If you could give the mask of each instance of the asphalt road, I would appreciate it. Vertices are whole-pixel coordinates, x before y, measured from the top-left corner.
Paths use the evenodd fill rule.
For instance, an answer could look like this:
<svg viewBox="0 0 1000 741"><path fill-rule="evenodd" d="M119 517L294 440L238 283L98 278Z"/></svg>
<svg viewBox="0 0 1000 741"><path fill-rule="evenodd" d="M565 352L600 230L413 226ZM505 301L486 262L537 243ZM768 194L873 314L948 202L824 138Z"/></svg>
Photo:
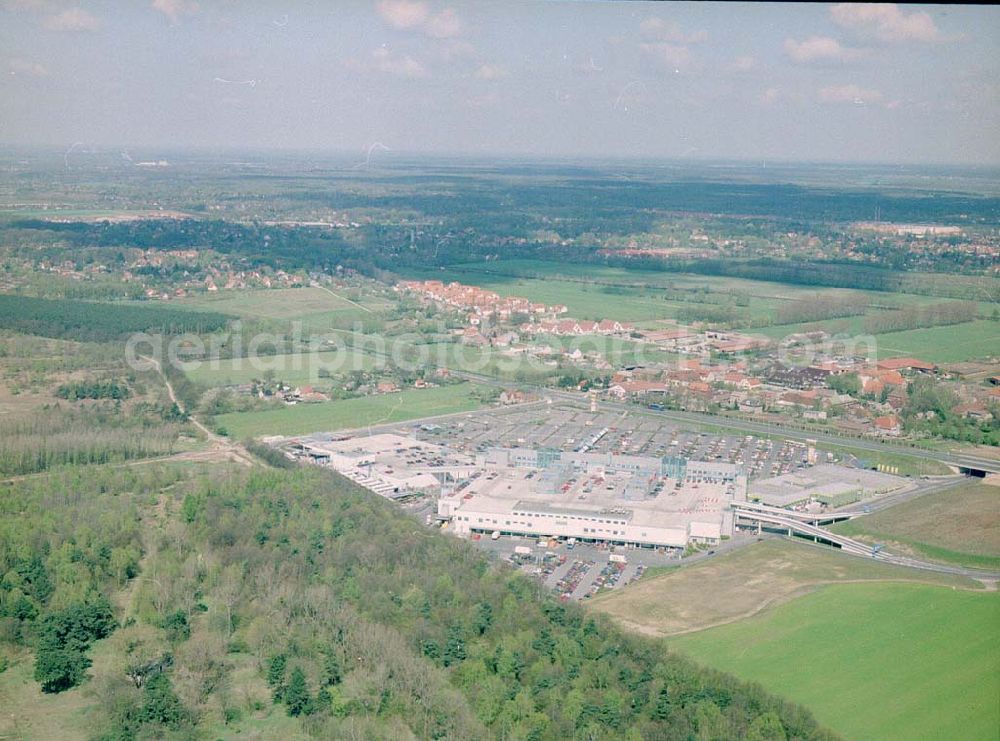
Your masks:
<svg viewBox="0 0 1000 741"><path fill-rule="evenodd" d="M971 478L964 476L949 476L947 477L937 477L926 480L919 480L915 487L905 489L899 492L877 497L864 502L859 506L866 506L869 513L874 513L923 496L929 494L947 490L969 482ZM858 510L859 502L840 509L853 510Z"/></svg>

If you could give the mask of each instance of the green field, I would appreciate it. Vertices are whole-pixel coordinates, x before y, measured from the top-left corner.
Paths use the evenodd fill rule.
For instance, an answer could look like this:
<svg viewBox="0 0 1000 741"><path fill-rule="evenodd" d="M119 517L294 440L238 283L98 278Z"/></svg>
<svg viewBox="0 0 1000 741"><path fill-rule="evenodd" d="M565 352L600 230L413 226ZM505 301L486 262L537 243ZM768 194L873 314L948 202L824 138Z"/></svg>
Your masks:
<svg viewBox="0 0 1000 741"><path fill-rule="evenodd" d="M447 268L443 271L409 271L415 277L457 281L495 291L503 296L517 295L551 305L564 303L568 308L568 317L596 320L608 318L631 322L649 322L675 318L679 309L693 304L664 300L661 289L667 285L683 286L687 281L673 274L639 272L579 265L525 261L513 261L518 267L513 269L506 262L498 269L516 271L522 268L527 273L551 273L554 277L539 278L496 274L477 265L461 265ZM753 297L747 310L754 316L766 316L772 309L771 299ZM626 284L649 283L649 286L609 286L587 280ZM709 281L687 277L696 286L708 285Z"/></svg>
<svg viewBox="0 0 1000 741"><path fill-rule="evenodd" d="M735 292L766 299L789 300L808 298L816 294L817 288L737 278L614 267L588 264L525 259L512 259L494 263L474 262L449 265L442 269L423 271L427 277L470 283L490 282L500 284L521 279L586 281L624 286L673 287L688 289L708 289L714 292ZM818 290L834 295L871 294L853 289L819 288Z"/></svg>
<svg viewBox="0 0 1000 741"><path fill-rule="evenodd" d="M878 358L913 356L940 364L1000 356L1000 323L990 320L978 320L959 324L878 334L874 336L875 344L869 348L862 344L858 348ZM780 339L788 335L821 327L829 330L838 329L837 334L852 336L865 336L864 317L856 316L822 322L771 326L755 331L774 339Z"/></svg>
<svg viewBox="0 0 1000 741"><path fill-rule="evenodd" d="M215 417L216 424L226 429L230 436L239 439L256 436L305 434L313 432L357 428L376 424L397 422L424 417L473 410L482 404L473 394L478 388L472 384L465 383L422 390L411 389L400 392L340 401L289 406L273 410L231 413Z"/></svg>
<svg viewBox="0 0 1000 741"><path fill-rule="evenodd" d="M1000 569L1000 487L981 484L971 484L927 495L874 514L838 524L833 527L835 531L872 542L884 543L894 551L912 551L918 556L940 561L981 568Z"/></svg>
<svg viewBox="0 0 1000 741"><path fill-rule="evenodd" d="M963 577L905 568L863 558L849 557L832 549L784 539L770 538L652 578L643 579L625 588L606 592L591 600L591 606L609 615L634 632L657 637L675 636L739 621L774 606L833 583L878 582L912 582L964 589L978 589L979 583Z"/></svg>
<svg viewBox="0 0 1000 741"><path fill-rule="evenodd" d="M43 693L33 677L33 657L25 652L13 660L10 667L0 674L0 707L4 708L0 716L0 739L60 739L84 741L87 737L87 719L94 702L85 696L82 687L73 691L56 694ZM92 654L96 671L100 671L108 659L98 646Z"/></svg>
<svg viewBox="0 0 1000 741"><path fill-rule="evenodd" d="M663 288L706 291L721 300L728 300L728 295L734 292L749 297L749 306L740 307L740 312L760 322L773 320L779 307L789 301L810 299L817 296L856 299L859 305L878 307L909 307L941 303L949 300L932 296L781 284L753 280L531 260L510 260L496 263L462 263L435 270L409 270L408 277L457 281L493 290L502 295L516 295L551 304L565 304L571 317L583 319L613 318L649 326L659 321L675 319L680 309L699 305L675 300L663 300ZM1000 330L995 323L983 320L955 326L877 335L879 356L888 357L917 354L935 362L955 362L993 354L1000 355ZM813 322L759 327L748 331L779 339L789 334L819 327L839 334L864 335L864 315ZM981 312L988 313L990 305L980 302ZM885 308L871 308L868 313L880 313Z"/></svg>
<svg viewBox="0 0 1000 741"><path fill-rule="evenodd" d="M269 356L263 355L252 358L235 358L189 363L182 368L192 381L208 386L222 386L244 384L263 378L270 372L276 381L280 380L290 385L315 384L322 385L329 382L318 375L320 370L325 370L332 374L343 373L358 370L369 370L375 367L377 358L357 350L343 348L342 350L313 353L287 354Z"/></svg>
<svg viewBox="0 0 1000 741"><path fill-rule="evenodd" d="M959 362L972 359L1000 356L1000 323L989 319L955 325L881 334L876 336L879 357L914 356L937 363Z"/></svg>
<svg viewBox="0 0 1000 741"><path fill-rule="evenodd" d="M221 312L242 317L286 321L296 320L302 322L304 332L320 332L332 328L335 322L340 325L354 321L371 320L377 313L391 306L389 302L378 298L364 297L352 298L347 295L349 291L330 292L320 287L227 291L201 295L177 301L178 305Z"/></svg>
<svg viewBox="0 0 1000 741"><path fill-rule="evenodd" d="M1000 356L1000 323L987 319L952 325L877 334L873 346L859 345L859 350L877 358L914 356L939 364L959 362ZM767 327L754 331L777 340L791 334L821 328L848 336L865 336L863 315L825 321ZM986 312L986 304L981 304L982 310Z"/></svg>
<svg viewBox="0 0 1000 741"><path fill-rule="evenodd" d="M127 210L114 210L79 208L71 209L23 208L25 209L0 209L0 217L14 219L39 219L46 220L57 219L61 220L74 219L90 219L95 220L103 218L110 218L133 215L135 213Z"/></svg>
<svg viewBox="0 0 1000 741"><path fill-rule="evenodd" d="M669 647L719 669L762 684L764 688L807 706L821 722L849 739L889 741L940 741L951 738L966 741L996 741L1000 727L1000 643L995 639L1000 621L1000 595L913 584L836 584L744 621L668 640Z"/></svg>
<svg viewBox="0 0 1000 741"><path fill-rule="evenodd" d="M861 448L852 448L847 441L844 445L825 445L824 449L840 456L851 455L864 462L865 466L876 467L880 465L894 467L899 475L921 476L926 475L934 476L954 473L947 465L928 457L917 454L909 455L901 453L874 451Z"/></svg>

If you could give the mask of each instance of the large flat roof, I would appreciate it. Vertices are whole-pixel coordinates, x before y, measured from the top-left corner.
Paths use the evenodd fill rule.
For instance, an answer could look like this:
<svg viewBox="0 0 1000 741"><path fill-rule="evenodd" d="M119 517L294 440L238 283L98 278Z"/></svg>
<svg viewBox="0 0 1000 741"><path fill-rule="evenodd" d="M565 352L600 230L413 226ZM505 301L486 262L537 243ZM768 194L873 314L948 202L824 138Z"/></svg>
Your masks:
<svg viewBox="0 0 1000 741"><path fill-rule="evenodd" d="M519 500L512 506L515 511L526 511L536 513L563 514L573 514L581 516L590 516L599 515L618 520L628 521L632 519L633 510L622 507L603 508L599 507L582 507L564 506L556 503L528 500Z"/></svg>
<svg viewBox="0 0 1000 741"><path fill-rule="evenodd" d="M787 506L822 495L830 496L860 490L862 496L872 496L876 494L901 488L909 483L905 478L893 475L865 469L852 468L836 464L822 464L814 467L753 482L750 486L751 495L759 497L769 504Z"/></svg>

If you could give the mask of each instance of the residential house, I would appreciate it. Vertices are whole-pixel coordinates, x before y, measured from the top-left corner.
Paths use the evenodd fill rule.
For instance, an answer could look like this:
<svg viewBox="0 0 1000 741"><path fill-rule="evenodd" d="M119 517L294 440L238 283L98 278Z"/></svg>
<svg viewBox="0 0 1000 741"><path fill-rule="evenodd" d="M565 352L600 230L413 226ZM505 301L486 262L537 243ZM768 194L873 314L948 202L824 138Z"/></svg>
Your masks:
<svg viewBox="0 0 1000 741"><path fill-rule="evenodd" d="M882 435L895 437L900 435L902 430L899 418L894 415L888 415L886 416L879 416L874 419L873 423L877 432Z"/></svg>

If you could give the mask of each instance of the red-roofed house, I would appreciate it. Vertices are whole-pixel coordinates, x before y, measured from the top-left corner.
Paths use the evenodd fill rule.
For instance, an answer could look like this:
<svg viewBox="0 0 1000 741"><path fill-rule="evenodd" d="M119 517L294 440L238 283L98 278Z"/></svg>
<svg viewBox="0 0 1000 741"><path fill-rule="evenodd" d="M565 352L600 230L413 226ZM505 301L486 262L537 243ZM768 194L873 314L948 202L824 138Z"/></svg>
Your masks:
<svg viewBox="0 0 1000 741"><path fill-rule="evenodd" d="M992 415L983 403L973 402L958 405L953 408L952 412L963 417L970 418L982 421L987 421L992 419Z"/></svg>
<svg viewBox="0 0 1000 741"><path fill-rule="evenodd" d="M665 393L667 389L666 385L662 382L650 381L626 381L619 384L613 385L608 391L610 395L620 398L632 395L645 395L649 393Z"/></svg>
<svg viewBox="0 0 1000 741"><path fill-rule="evenodd" d="M562 320L557 323L555 329L555 333L561 335L578 334L581 330L580 324L576 321L572 319L565 319L567 320Z"/></svg>
<svg viewBox="0 0 1000 741"><path fill-rule="evenodd" d="M874 424L876 429L880 434L888 436L898 436L901 432L901 425L899 419L893 415L875 417Z"/></svg>
<svg viewBox="0 0 1000 741"><path fill-rule="evenodd" d="M905 357L903 358L891 358L879 361L876 366L881 370L912 370L924 372L933 372L938 367L932 363L911 357Z"/></svg>
<svg viewBox="0 0 1000 741"><path fill-rule="evenodd" d="M597 330L603 334L613 334L625 332L631 330L632 325L628 324L624 324L615 320L605 319L598 323Z"/></svg>
<svg viewBox="0 0 1000 741"><path fill-rule="evenodd" d="M865 394L870 394L876 396L880 396L886 386L880 379L870 379L863 382L862 391Z"/></svg>
<svg viewBox="0 0 1000 741"><path fill-rule="evenodd" d="M879 373L878 378L883 384L893 386L900 386L905 385L906 381L898 371L892 370L884 371Z"/></svg>

